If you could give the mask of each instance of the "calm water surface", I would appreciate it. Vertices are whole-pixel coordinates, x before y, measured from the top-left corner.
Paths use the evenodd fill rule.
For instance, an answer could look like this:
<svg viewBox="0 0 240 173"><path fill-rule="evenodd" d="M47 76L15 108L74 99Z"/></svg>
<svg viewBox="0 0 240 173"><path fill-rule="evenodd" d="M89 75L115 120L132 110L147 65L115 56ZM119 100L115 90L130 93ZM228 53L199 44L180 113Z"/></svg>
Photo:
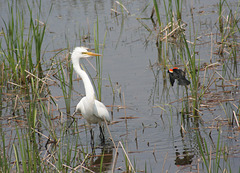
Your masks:
<svg viewBox="0 0 240 173"><path fill-rule="evenodd" d="M66 1L54 0L50 1L42 0L42 10L43 18L48 16L49 4L53 3L53 8L47 22L47 29L46 38L44 45L48 51L62 48L66 48L68 43L72 49L76 46L85 46L90 48L94 48L94 27L99 20L99 37L100 43L104 43L104 38L106 33L103 61L103 76L102 101L109 106L113 104L113 95L109 80L109 75L114 86L116 82L121 86L122 102L117 95L115 99L114 105L123 107L125 102L126 109L118 109L114 106L113 113L113 121L121 121L109 127L115 142L122 141L125 145L126 149L129 153L130 160L134 163L139 171L144 170L146 165L149 172L159 172L167 170L171 172L182 171L190 171L197 172L197 158L195 157L198 153L196 145L196 133L194 129L196 125L192 119L181 119L181 114L182 102L173 102L182 98L186 88L177 86L171 87L168 79L168 75L165 79L166 71L158 62L158 51L156 45L155 33L150 34L136 18L149 18L153 6L152 1L141 0L139 1L124 1L122 2L131 14L128 14L124 9L121 15L121 7L113 1L109 0L105 1L99 0L94 1L78 0L80 1L72 0ZM194 7L194 20L195 28L201 37L198 43L203 43L211 40L207 34L218 32L214 24L218 18L217 1L183 1L183 21L188 24L187 28L186 35L190 33L189 26L193 26L193 22L190 14L191 5ZM209 145L215 145L217 141L218 131L214 129L210 136L209 131L214 118L225 118L225 114L221 106L215 106L209 110L202 108L201 111L202 118L199 122L200 133L206 140ZM235 143L239 140L239 133L227 128L221 132L224 137L220 139L232 147L239 149L239 144ZM215 62L219 56L211 54L211 43L196 46L201 63L205 62L209 63L209 57L212 55ZM80 93L73 92L72 101L72 111L81 98L78 94L84 94L83 84L80 80L79 82L74 82L74 89ZM125 170L125 163L123 153L120 152L116 166ZM240 161L239 156L231 160L232 167L232 171L239 170L238 162ZM60 87L52 86L50 95L59 96L62 92ZM7 17L2 10L7 6L7 2L1 2L0 7L3 18ZM176 47L172 46L172 51L169 51L169 57L173 56L177 56ZM95 73L91 66L87 62L83 62L91 74ZM54 53L47 52L43 58L47 62ZM64 110L65 105L63 99L58 99L58 105ZM165 18L165 11L161 3L160 11L163 21ZM116 6L120 14L117 16L110 10ZM90 141L90 136L82 132L83 140ZM142 20L152 29L154 29L150 20ZM78 121L79 125L83 125L86 121L80 118ZM127 120L127 124L122 118L126 116L134 118ZM83 42L82 38L89 34L90 38ZM170 68L175 62L167 62ZM181 127L182 120L186 134ZM75 140L73 136L66 140ZM95 133L98 134L98 128L95 128ZM96 63L92 58L90 61L94 64ZM108 153L115 154L111 149ZM215 35L214 42L218 39ZM77 76L74 72L74 80ZM239 97L238 93L233 97ZM57 58L62 58L60 54ZM202 71L200 75L205 75ZM95 143L99 143L98 138ZM227 90L231 90L230 86Z"/></svg>

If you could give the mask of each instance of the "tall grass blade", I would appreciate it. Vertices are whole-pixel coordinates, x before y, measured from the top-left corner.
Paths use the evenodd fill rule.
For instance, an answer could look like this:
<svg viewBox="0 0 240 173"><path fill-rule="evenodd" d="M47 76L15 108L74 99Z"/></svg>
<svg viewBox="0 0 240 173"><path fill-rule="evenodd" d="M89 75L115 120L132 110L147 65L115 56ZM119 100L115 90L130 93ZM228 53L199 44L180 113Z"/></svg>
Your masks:
<svg viewBox="0 0 240 173"><path fill-rule="evenodd" d="M17 172L20 172L19 161L20 163L19 159L18 152L16 147L13 143L13 147L16 161L16 166Z"/></svg>
<svg viewBox="0 0 240 173"><path fill-rule="evenodd" d="M99 101L101 101L101 97L102 81L102 57L96 57L96 62L97 78L97 97ZM95 52L98 53L99 53L99 25L98 18L97 16L97 21L95 25L94 23L94 38Z"/></svg>
<svg viewBox="0 0 240 173"><path fill-rule="evenodd" d="M160 28L161 28L161 20L160 16L159 11L157 0L153 0L154 7L156 14L158 23Z"/></svg>
<svg viewBox="0 0 240 173"><path fill-rule="evenodd" d="M69 63L70 61L66 64L67 72L67 76L64 68L64 67L61 61L58 61L58 67L57 65L58 71L59 80L61 85L61 86L63 94L66 107L66 111L67 115L70 115L71 99L72 90L73 82L72 84L73 70L73 66Z"/></svg>

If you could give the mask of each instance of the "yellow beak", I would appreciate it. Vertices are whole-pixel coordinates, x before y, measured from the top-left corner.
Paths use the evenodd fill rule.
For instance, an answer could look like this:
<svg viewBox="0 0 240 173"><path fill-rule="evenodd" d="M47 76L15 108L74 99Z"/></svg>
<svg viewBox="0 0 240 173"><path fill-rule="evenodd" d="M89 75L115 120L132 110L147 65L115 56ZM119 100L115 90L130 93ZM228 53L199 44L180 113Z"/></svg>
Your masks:
<svg viewBox="0 0 240 173"><path fill-rule="evenodd" d="M91 52L83 52L83 54L86 54L92 56L101 56L103 55Z"/></svg>

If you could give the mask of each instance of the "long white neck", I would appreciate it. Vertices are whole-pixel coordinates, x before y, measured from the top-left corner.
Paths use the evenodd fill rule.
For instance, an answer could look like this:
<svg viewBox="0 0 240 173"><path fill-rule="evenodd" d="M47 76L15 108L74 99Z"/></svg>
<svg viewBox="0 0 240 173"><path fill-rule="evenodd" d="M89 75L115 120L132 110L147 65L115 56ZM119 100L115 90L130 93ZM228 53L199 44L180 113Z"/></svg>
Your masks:
<svg viewBox="0 0 240 173"><path fill-rule="evenodd" d="M79 58L75 58L73 57L72 59L73 67L77 74L79 74L82 79L82 82L83 80L86 96L87 98L91 99L95 99L95 94L94 89L90 80L87 74L84 70L81 69L79 62ZM74 55L75 54L71 55L74 56Z"/></svg>

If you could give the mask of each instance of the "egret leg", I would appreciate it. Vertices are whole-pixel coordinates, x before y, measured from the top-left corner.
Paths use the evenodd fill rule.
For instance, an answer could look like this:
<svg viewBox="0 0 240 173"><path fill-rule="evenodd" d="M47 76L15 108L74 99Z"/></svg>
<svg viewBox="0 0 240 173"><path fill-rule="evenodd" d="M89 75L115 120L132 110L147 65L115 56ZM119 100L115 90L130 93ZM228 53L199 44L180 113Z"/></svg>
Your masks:
<svg viewBox="0 0 240 173"><path fill-rule="evenodd" d="M91 127L90 131L91 137L91 145L93 151L94 148L94 133Z"/></svg>
<svg viewBox="0 0 240 173"><path fill-rule="evenodd" d="M102 143L104 144L105 143L105 139L102 127L100 126L102 125L99 125L100 133L100 138Z"/></svg>

